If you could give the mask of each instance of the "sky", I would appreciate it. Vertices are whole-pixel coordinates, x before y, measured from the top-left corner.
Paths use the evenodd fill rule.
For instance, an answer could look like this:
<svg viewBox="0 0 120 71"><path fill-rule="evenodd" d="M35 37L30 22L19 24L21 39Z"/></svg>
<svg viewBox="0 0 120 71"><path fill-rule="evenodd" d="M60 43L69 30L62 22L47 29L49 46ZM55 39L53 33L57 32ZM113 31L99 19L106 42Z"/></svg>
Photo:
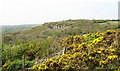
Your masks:
<svg viewBox="0 0 120 71"><path fill-rule="evenodd" d="M118 4L119 0L0 0L0 25L13 25L30 24L43 24L45 22L50 22L66 20L71 19L118 19Z"/></svg>

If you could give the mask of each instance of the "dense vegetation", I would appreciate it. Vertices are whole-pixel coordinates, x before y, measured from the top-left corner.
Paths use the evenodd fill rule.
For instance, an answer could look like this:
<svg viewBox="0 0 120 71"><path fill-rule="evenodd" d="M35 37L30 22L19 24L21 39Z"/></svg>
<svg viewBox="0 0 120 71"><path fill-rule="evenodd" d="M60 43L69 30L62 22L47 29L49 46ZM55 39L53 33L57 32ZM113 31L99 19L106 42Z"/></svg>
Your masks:
<svg viewBox="0 0 120 71"><path fill-rule="evenodd" d="M108 30L104 32L89 33L84 36L79 35L75 36L70 36L63 40L64 41L63 45L67 47L66 48L65 54L62 55L57 58L58 59L51 58L47 60L41 64L36 65L31 68L34 69L56 69L54 70L67 69L69 70L74 69L116 69L120 68L120 45L116 43L120 42L120 39L118 41L118 37L119 39L120 37L120 35L117 34L120 34L120 31L120 30L116 31L112 30Z"/></svg>
<svg viewBox="0 0 120 71"><path fill-rule="evenodd" d="M3 40L4 40L3 42L7 44L11 44L22 43L26 42L35 41L33 42L43 40L48 38L52 38L57 40L58 39L62 39L68 36L69 35L76 35L90 33L98 31L104 31L110 29L114 29L118 28L118 21L110 20L112 21L106 20L65 20L67 21L53 22L43 24L40 26L38 26L29 30L27 30L20 32L11 33L7 34L3 34Z"/></svg>
<svg viewBox="0 0 120 71"><path fill-rule="evenodd" d="M120 32L119 28L120 28L119 24L117 20L65 20L67 21L63 21L46 23L40 26L34 27L34 28L22 31L10 33L3 33L2 42L3 40L2 49L2 66L3 70L6 69L12 69L10 70L17 69L24 69L28 68L33 69L46 69L44 70L51 69L80 69L78 68L86 69L101 69L105 68L110 69L118 69L120 65L120 53L119 49L120 45L118 45L120 36L119 37ZM62 52L64 48L65 49L64 54L62 53L61 55L61 50Z"/></svg>

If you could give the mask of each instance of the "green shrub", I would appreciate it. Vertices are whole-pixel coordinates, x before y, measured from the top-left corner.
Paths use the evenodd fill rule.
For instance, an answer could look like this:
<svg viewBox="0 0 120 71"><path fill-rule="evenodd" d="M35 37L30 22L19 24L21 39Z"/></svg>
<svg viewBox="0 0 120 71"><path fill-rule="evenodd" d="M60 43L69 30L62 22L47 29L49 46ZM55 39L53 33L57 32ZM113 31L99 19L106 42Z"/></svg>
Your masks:
<svg viewBox="0 0 120 71"><path fill-rule="evenodd" d="M34 65L34 62L32 61L28 61L20 60L16 60L14 61L6 68L11 70L16 69L21 69L28 68Z"/></svg>
<svg viewBox="0 0 120 71"><path fill-rule="evenodd" d="M99 37L100 36L95 34L90 36L85 40L88 41L94 40L94 39Z"/></svg>

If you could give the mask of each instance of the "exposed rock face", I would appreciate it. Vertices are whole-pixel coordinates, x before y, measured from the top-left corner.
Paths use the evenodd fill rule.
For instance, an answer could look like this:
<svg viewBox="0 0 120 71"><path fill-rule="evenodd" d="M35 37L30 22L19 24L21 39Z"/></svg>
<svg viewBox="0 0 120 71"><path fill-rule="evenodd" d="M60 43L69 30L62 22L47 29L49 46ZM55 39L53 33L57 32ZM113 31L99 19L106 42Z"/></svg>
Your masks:
<svg viewBox="0 0 120 71"><path fill-rule="evenodd" d="M49 28L54 29L62 29L66 27L65 25L59 24L52 24L48 26Z"/></svg>

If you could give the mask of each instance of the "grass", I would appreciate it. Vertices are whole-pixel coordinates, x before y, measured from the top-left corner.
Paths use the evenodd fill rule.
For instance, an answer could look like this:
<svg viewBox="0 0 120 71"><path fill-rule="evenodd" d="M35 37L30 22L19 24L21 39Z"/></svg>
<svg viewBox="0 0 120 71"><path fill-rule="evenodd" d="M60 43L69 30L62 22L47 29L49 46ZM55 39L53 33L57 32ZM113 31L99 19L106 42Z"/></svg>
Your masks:
<svg viewBox="0 0 120 71"><path fill-rule="evenodd" d="M96 23L102 25L106 24L108 23Z"/></svg>

